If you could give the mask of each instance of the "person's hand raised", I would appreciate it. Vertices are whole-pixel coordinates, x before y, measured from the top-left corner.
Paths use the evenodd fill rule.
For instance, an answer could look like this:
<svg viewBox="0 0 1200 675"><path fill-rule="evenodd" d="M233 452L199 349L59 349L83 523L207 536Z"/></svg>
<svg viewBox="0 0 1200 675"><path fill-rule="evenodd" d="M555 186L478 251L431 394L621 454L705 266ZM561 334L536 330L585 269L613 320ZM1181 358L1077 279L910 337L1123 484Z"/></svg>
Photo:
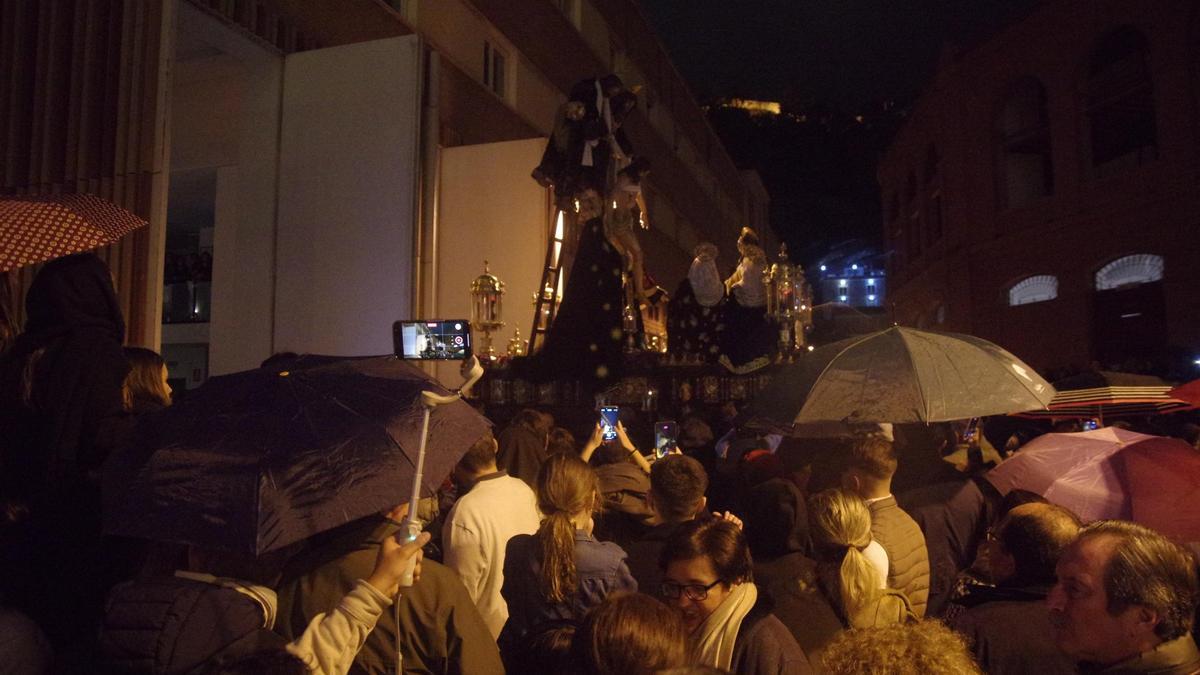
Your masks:
<svg viewBox="0 0 1200 675"><path fill-rule="evenodd" d="M416 564L413 574L414 585L419 579L423 554L422 549L431 539L430 533L424 531L414 540L404 544L400 543L395 536L388 536L381 542L374 570L366 581L377 590L389 597L395 597L399 591L399 582L404 575L410 560L415 556Z"/></svg>
<svg viewBox="0 0 1200 675"><path fill-rule="evenodd" d="M715 518L727 521L732 523L740 529L744 529L744 525L742 520L730 512L726 511L722 513L714 512L712 514Z"/></svg>
<svg viewBox="0 0 1200 675"><path fill-rule="evenodd" d="M622 422L618 420L616 428L618 440L627 452L634 452L636 448L628 437Z"/></svg>

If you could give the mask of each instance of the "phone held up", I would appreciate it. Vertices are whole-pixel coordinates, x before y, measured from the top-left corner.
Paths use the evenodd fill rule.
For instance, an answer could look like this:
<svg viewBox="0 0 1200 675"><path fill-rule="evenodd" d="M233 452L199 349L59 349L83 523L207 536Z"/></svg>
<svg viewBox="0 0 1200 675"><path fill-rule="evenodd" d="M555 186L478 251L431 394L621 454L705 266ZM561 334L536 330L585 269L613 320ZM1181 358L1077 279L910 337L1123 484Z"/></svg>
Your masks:
<svg viewBox="0 0 1200 675"><path fill-rule="evenodd" d="M403 359L416 360L466 360L472 355L470 323L466 320L406 320L396 321L393 325L393 342L395 355Z"/></svg>
<svg viewBox="0 0 1200 675"><path fill-rule="evenodd" d="M655 422L655 451L656 459L661 459L671 452L677 446L678 436L678 425L673 419Z"/></svg>
<svg viewBox="0 0 1200 675"><path fill-rule="evenodd" d="M600 410L600 421L602 429L602 436L605 441L611 441L617 437L617 426L619 415L619 407L615 406L602 406Z"/></svg>

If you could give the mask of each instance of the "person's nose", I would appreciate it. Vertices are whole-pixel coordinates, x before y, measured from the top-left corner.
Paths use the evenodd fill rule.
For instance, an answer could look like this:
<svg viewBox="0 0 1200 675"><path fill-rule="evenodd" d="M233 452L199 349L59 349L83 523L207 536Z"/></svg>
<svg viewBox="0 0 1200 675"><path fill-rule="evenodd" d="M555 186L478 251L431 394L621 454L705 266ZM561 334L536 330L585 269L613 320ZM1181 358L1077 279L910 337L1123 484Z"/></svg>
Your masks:
<svg viewBox="0 0 1200 675"><path fill-rule="evenodd" d="M1066 595L1062 588L1062 584L1055 584L1048 594L1045 602L1048 609L1052 612L1062 612L1065 608Z"/></svg>

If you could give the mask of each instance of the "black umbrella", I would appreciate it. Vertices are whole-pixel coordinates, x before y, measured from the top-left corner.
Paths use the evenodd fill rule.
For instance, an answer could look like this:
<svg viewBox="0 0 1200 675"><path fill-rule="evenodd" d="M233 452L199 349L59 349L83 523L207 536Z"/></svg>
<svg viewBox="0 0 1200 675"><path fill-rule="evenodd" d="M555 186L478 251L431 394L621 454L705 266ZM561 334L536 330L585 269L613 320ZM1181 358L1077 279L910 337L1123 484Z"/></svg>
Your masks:
<svg viewBox="0 0 1200 675"><path fill-rule="evenodd" d="M421 391L448 392L422 371L394 357L347 359L302 356L284 370L266 368L212 378L180 403L142 421L133 444L113 457L105 467L105 529L106 533L261 554L408 500L422 425ZM463 401L436 408L431 419L425 471L424 489L431 494L469 446L489 429L489 422Z"/></svg>

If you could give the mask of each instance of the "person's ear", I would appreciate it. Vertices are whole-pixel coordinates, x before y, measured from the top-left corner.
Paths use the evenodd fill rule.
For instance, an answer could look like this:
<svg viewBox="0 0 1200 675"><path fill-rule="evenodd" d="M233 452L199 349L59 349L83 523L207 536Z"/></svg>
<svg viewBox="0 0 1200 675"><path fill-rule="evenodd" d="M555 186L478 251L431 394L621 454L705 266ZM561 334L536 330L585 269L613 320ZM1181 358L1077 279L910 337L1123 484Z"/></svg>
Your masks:
<svg viewBox="0 0 1200 675"><path fill-rule="evenodd" d="M645 502L649 511L653 513L658 514L655 504L652 491L647 491L645 495Z"/></svg>
<svg viewBox="0 0 1200 675"><path fill-rule="evenodd" d="M1158 612L1151 608L1143 606L1135 606L1128 609L1131 613L1131 632L1135 637L1150 636L1155 634L1155 630L1162 618Z"/></svg>
<svg viewBox="0 0 1200 675"><path fill-rule="evenodd" d="M706 512L707 502L707 497L702 495L699 506L696 511L695 516L702 514Z"/></svg>

